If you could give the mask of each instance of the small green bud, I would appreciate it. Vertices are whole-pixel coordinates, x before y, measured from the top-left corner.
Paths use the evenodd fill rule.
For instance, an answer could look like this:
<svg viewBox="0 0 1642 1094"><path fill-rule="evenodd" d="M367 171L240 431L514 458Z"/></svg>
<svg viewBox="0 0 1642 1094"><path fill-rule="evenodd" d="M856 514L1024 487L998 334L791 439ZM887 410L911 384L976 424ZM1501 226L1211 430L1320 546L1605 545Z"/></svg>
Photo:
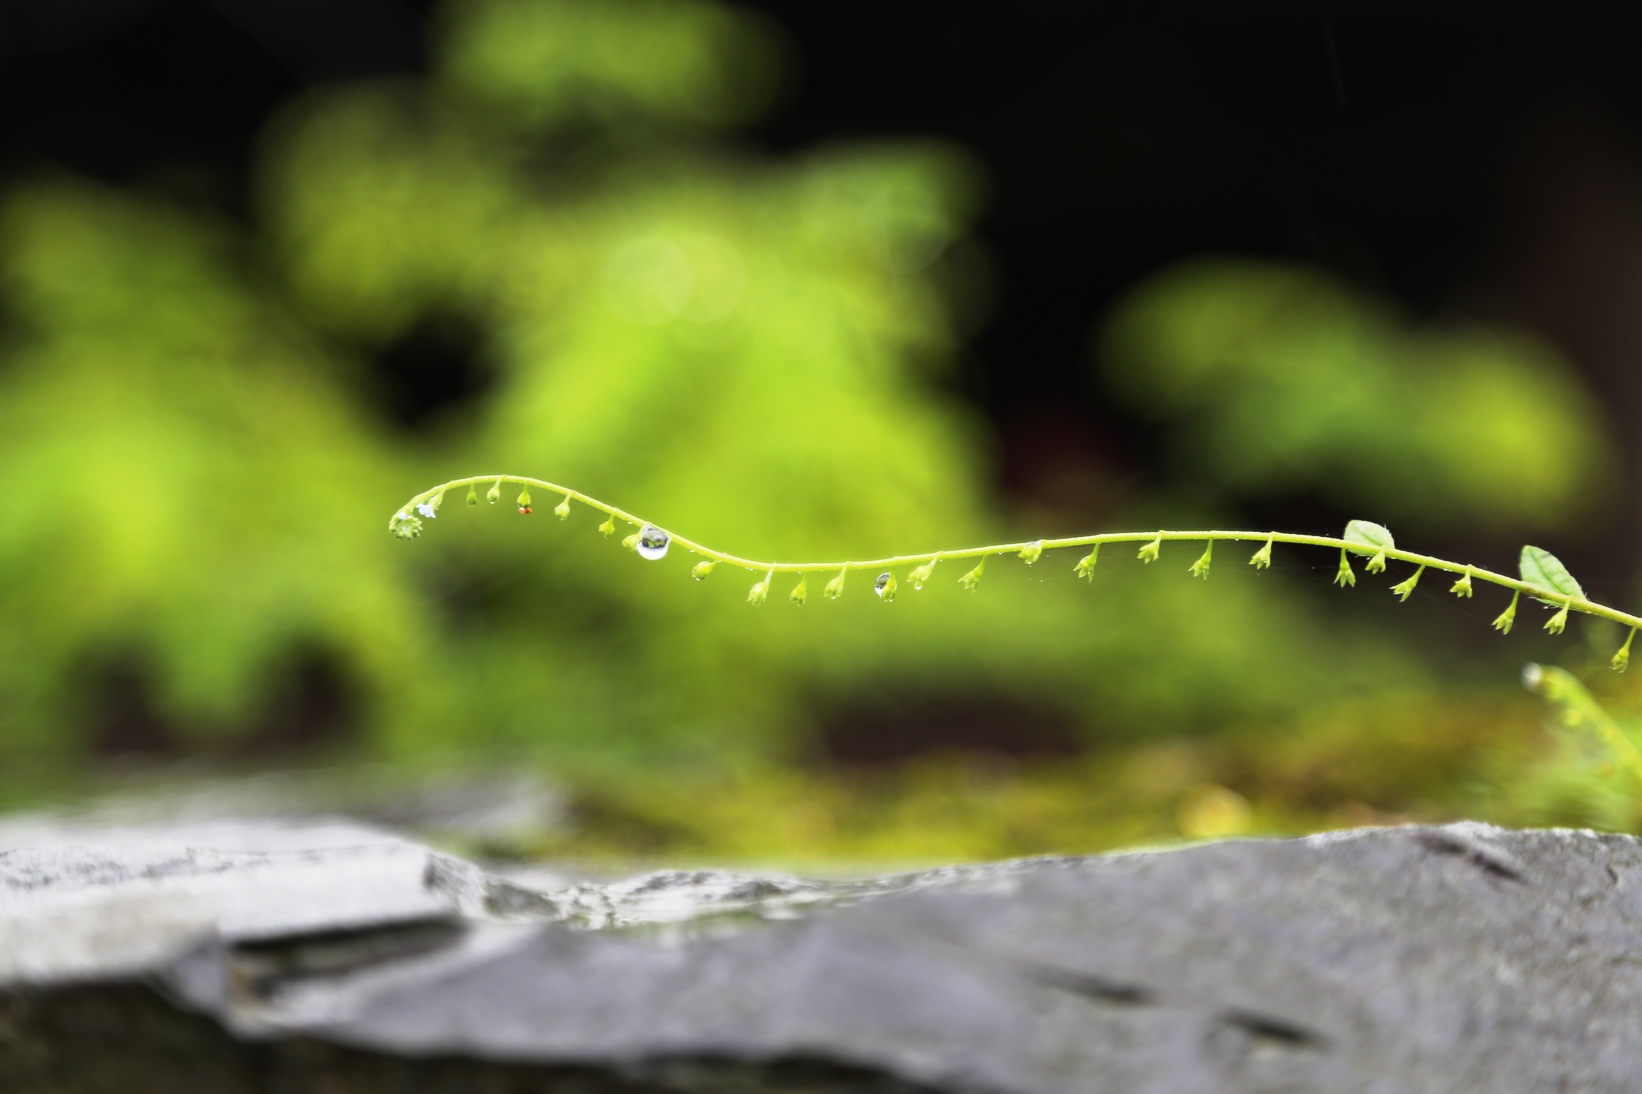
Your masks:
<svg viewBox="0 0 1642 1094"><path fill-rule="evenodd" d="M419 537L422 530L422 521L416 517L400 510L390 521L389 531L398 538L411 539Z"/></svg>
<svg viewBox="0 0 1642 1094"><path fill-rule="evenodd" d="M466 499L467 505L471 507L477 505L478 501L478 497L475 485L470 484Z"/></svg>
<svg viewBox="0 0 1642 1094"><path fill-rule="evenodd" d="M1505 634L1509 634L1513 624L1518 603L1521 595L1520 590L1515 590L1508 606L1493 622L1493 627Z"/></svg>
<svg viewBox="0 0 1642 1094"><path fill-rule="evenodd" d="M892 602L897 588L897 582L892 572L885 572L876 579L874 586L875 593L886 603Z"/></svg>
<svg viewBox="0 0 1642 1094"><path fill-rule="evenodd" d="M837 575L827 583L824 589L824 595L829 599L837 600L843 594L848 569L841 569Z"/></svg>
<svg viewBox="0 0 1642 1094"><path fill-rule="evenodd" d="M1192 565L1189 569L1190 574L1195 577L1199 577L1206 580L1209 574L1212 558L1213 540L1207 542L1204 553Z"/></svg>
<svg viewBox="0 0 1642 1094"><path fill-rule="evenodd" d="M636 551L640 540L641 532L636 531L622 539L622 546L628 549Z"/></svg>
<svg viewBox="0 0 1642 1094"><path fill-rule="evenodd" d="M1029 567L1041 558L1043 551L1043 545L1041 540L1024 546L1018 553Z"/></svg>
<svg viewBox="0 0 1642 1094"><path fill-rule="evenodd" d="M603 523L598 527L598 531L603 535L607 537L611 536L615 530L615 519L613 515L609 515Z"/></svg>
<svg viewBox="0 0 1642 1094"><path fill-rule="evenodd" d="M1341 549L1339 568L1334 583L1342 587L1354 586L1356 582L1356 576L1349 562L1346 550Z"/></svg>
<svg viewBox="0 0 1642 1094"><path fill-rule="evenodd" d="M1139 549L1137 556L1142 562L1148 564L1158 559L1161 547L1163 533L1159 532L1156 538L1142 545Z"/></svg>
<svg viewBox="0 0 1642 1094"><path fill-rule="evenodd" d="M1074 573L1079 576L1091 581L1093 572L1098 560L1100 544L1093 544L1089 553L1081 558L1074 567Z"/></svg>
<svg viewBox="0 0 1642 1094"><path fill-rule="evenodd" d="M1473 595L1473 588L1471 578L1471 570L1468 568L1461 578L1451 586L1450 592L1457 596L1470 599Z"/></svg>
<svg viewBox="0 0 1642 1094"><path fill-rule="evenodd" d="M1415 589L1419 580L1426 566L1422 563L1414 573L1406 580L1392 587L1391 591L1399 596L1401 600L1405 603Z"/></svg>
<svg viewBox="0 0 1642 1094"><path fill-rule="evenodd" d="M986 562L986 556L982 556L976 566L959 578L959 584L968 591L974 591L983 576Z"/></svg>
<svg viewBox="0 0 1642 1094"><path fill-rule="evenodd" d="M1633 628L1627 637L1626 641L1613 657L1610 663L1612 669L1623 674L1628 666L1631 645L1637 630Z"/></svg>
<svg viewBox="0 0 1642 1094"><path fill-rule="evenodd" d="M1558 612L1545 623L1544 629L1550 634L1560 634L1564 632L1571 606L1571 597Z"/></svg>
<svg viewBox="0 0 1642 1094"><path fill-rule="evenodd" d="M792 603L796 605L803 605L807 598L807 575L801 574L799 581L789 594L789 598Z"/></svg>
<svg viewBox="0 0 1642 1094"><path fill-rule="evenodd" d="M925 582L929 580L938 559L932 559L911 571L907 577L915 590L921 590Z"/></svg>
<svg viewBox="0 0 1642 1094"><path fill-rule="evenodd" d="M567 492L552 512L562 520L567 519L570 514L570 510L571 497Z"/></svg>
<svg viewBox="0 0 1642 1094"><path fill-rule="evenodd" d="M774 571L769 571L763 580L754 584L749 591L747 602L751 605L761 605L765 603Z"/></svg>
<svg viewBox="0 0 1642 1094"><path fill-rule="evenodd" d="M490 504L494 504L498 502L501 496L501 481L499 478L496 482L486 494L486 499Z"/></svg>
<svg viewBox="0 0 1642 1094"><path fill-rule="evenodd" d="M717 560L705 560L695 564L691 569L691 573L694 578L699 581L705 579L713 570L717 564Z"/></svg>
<svg viewBox="0 0 1642 1094"><path fill-rule="evenodd" d="M1382 549L1377 551L1370 559L1365 568L1370 573L1380 573L1384 571L1387 563L1385 551Z"/></svg>
<svg viewBox="0 0 1642 1094"><path fill-rule="evenodd" d="M1258 569L1267 569L1271 566L1274 537L1271 537L1250 559L1248 563Z"/></svg>
<svg viewBox="0 0 1642 1094"><path fill-rule="evenodd" d="M528 488L523 488L518 496L516 503L521 514L528 514L532 512L531 505L531 500Z"/></svg>

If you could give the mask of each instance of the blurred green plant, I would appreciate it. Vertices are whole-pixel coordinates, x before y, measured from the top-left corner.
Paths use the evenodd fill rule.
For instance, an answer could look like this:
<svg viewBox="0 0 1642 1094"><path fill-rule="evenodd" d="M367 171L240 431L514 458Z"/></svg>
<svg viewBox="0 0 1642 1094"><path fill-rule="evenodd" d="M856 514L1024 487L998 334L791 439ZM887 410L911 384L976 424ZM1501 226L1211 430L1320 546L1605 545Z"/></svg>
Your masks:
<svg viewBox="0 0 1642 1094"><path fill-rule="evenodd" d="M1084 557L1077 574L919 556L894 569L900 609L885 614L843 565L797 582L834 610L744 612L712 582L682 582L678 551L651 567L609 567L581 505L554 521L560 496L532 485L541 542L489 521L459 521L412 553L373 533L374 512L452 465L546 467L710 541L742 544L752 557L875 558L895 545L1015 539L993 496L984 424L947 386L974 290L968 234L982 188L973 164L952 147L914 140L836 146L779 158L752 154L725 139L779 89L781 38L758 17L720 4L478 0L446 6L430 76L335 86L294 102L268 132L257 170L257 222L250 231L140 193L49 177L11 193L0 213L0 469L10 502L0 538L0 787L32 784L36 770L76 771L95 750L104 665L125 658L146 670L152 718L186 750L242 748L305 649L335 665L352 693L358 733L337 749L411 764L539 762L603 785L657 786L632 773L689 770L698 787L725 770L774 771L812 753L827 712L861 696L995 695L1064 713L1081 743L1107 755L1243 726L1327 736L1318 718L1365 694L1398 693L1405 721L1444 734L1464 660L1434 644L1397 639L1382 619L1324 614L1303 584L1219 573L1206 585ZM1313 411L1368 446L1307 456L1352 506L1384 499L1376 482L1449 484L1407 520L1472 526L1471 496L1518 521L1563 519L1586 483L1601 483L1602 422L1555 368L1530 352L1518 372L1470 371L1469 407L1499 404L1516 454L1479 462L1474 446L1496 444L1484 421L1455 444L1424 429L1402 439L1386 399L1421 400L1390 380L1356 403L1291 377L1269 423L1252 403L1215 432L1217 449L1186 471L1216 483L1224 452L1291 431ZM449 318L478 331L472 362L490 386L411 431L389 422L371 388L372 363ZM1119 515L1129 527L1231 526L1234 494L1295 488L1269 459L1211 505L1187 506L1161 491ZM1225 784L1252 802L1251 825L1291 823L1252 783ZM959 598L953 577L966 581L1002 585L1008 596ZM1178 802L1158 796L1151 822L1174 826ZM1189 808L1198 831L1237 811ZM1065 539L1008 544L1029 561ZM1339 289L1359 327L1377 308ZM796 599L777 571L767 600ZM1117 781L1091 800L1122 809ZM1387 359L1363 357L1353 368L1384 375ZM1148 398L1145 377L1112 382ZM1053 849L1048 834L1006 845ZM1099 595L1067 595L1082 576ZM1205 769L1190 786L1232 778ZM1221 377L1227 398L1253 398Z"/></svg>
<svg viewBox="0 0 1642 1094"><path fill-rule="evenodd" d="M1176 461L1195 476L1244 498L1308 489L1339 505L1369 509L1426 529L1466 523L1495 532L1522 527L1555 528L1587 513L1612 494L1617 457L1592 399L1551 347L1527 335L1476 326L1415 327L1390 308L1313 269L1280 263L1223 259L1193 261L1164 272L1135 290L1108 320L1099 343L1104 375L1113 390L1168 427Z"/></svg>
<svg viewBox="0 0 1642 1094"><path fill-rule="evenodd" d="M228 233L195 217L132 203L83 185L58 184L13 195L0 218L7 309L13 317L0 376L0 478L7 483L7 519L0 523L0 683L7 767L14 778L84 749L85 680L103 659L141 650L149 655L156 701L198 745L243 723L278 684L281 661L303 646L316 646L340 658L366 682L386 682L423 669L414 624L424 615L403 570L357 533L357 497L392 488L397 476L385 444L327 378L326 354L291 322L225 273L232 256ZM315 482L346 484L346 490L314 491Z"/></svg>
<svg viewBox="0 0 1642 1094"><path fill-rule="evenodd" d="M1507 783L1504 796L1507 807L1534 823L1566 823L1591 824L1612 831L1635 831L1642 820L1642 750L1637 746L1634 725L1621 725L1573 674L1559 667L1530 663L1523 670L1523 685L1542 696L1553 711L1553 752Z"/></svg>

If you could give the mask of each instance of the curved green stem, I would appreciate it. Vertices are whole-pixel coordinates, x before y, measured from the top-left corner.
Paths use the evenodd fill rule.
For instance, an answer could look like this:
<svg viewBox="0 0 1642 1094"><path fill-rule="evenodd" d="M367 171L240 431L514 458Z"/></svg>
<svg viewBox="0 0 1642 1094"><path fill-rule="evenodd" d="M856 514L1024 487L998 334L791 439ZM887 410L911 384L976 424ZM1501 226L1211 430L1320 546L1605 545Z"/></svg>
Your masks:
<svg viewBox="0 0 1642 1094"><path fill-rule="evenodd" d="M1633 628L1642 627L1642 617L1543 586L1465 564L1394 548L1373 548L1337 537L1266 531L1201 530L1114 532L1082 536L1004 543L961 549L949 549L853 561L809 561L788 563L749 559L719 551L669 531L672 543L710 560L765 574L819 571L881 570L933 561L988 557L1042 547L1042 551L1073 547L1096 547L1106 543L1190 541L1204 542L1237 541L1302 545L1344 550L1361 555L1380 555L1426 568L1460 574L1561 605L1573 611L1611 620ZM392 519L389 526L415 513L415 507L453 489L501 482L559 493L612 517L639 527L652 522L570 488L539 479L509 475L482 475L451 480L413 497Z"/></svg>

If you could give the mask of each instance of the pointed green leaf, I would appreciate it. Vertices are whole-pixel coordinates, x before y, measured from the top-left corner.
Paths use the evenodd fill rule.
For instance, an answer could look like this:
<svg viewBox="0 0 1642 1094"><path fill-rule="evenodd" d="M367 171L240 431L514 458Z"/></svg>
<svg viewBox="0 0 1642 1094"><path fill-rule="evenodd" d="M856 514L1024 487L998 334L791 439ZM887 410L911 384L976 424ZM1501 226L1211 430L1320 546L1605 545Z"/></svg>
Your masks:
<svg viewBox="0 0 1642 1094"><path fill-rule="evenodd" d="M1532 546L1523 546L1519 566L1520 576L1523 581L1549 588L1565 596L1585 598L1584 590L1556 557L1543 549Z"/></svg>
<svg viewBox="0 0 1642 1094"><path fill-rule="evenodd" d="M1387 528L1376 523L1360 520L1352 520L1347 525L1342 537L1351 547L1354 552L1371 555L1395 548L1393 537Z"/></svg>

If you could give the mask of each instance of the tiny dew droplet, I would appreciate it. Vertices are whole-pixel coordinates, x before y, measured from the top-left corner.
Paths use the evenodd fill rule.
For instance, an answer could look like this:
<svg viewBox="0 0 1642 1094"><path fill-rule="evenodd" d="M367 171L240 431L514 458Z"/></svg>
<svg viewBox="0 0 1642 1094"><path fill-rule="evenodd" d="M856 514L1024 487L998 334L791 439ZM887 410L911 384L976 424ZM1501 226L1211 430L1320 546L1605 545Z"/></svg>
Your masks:
<svg viewBox="0 0 1642 1094"><path fill-rule="evenodd" d="M531 505L531 499L527 488L522 490L517 499L516 503L521 514L528 514L532 512Z"/></svg>
<svg viewBox="0 0 1642 1094"><path fill-rule="evenodd" d="M476 506L478 502L478 497L475 485L470 485L466 498L466 502L468 506Z"/></svg>
<svg viewBox="0 0 1642 1094"><path fill-rule="evenodd" d="M496 482L486 494L486 499L490 504L494 504L498 502L501 496L501 481L499 478Z"/></svg>
<svg viewBox="0 0 1642 1094"><path fill-rule="evenodd" d="M638 534L635 549L640 556L648 560L659 560L666 555L670 544L670 536L664 531L651 524L646 523Z"/></svg>
<svg viewBox="0 0 1642 1094"><path fill-rule="evenodd" d="M713 570L717 564L716 560L705 560L696 564L692 568L691 573L694 578L699 581L705 579Z"/></svg>
<svg viewBox="0 0 1642 1094"><path fill-rule="evenodd" d="M553 511L561 520L567 519L570 514L570 506L571 498L567 492Z"/></svg>
<svg viewBox="0 0 1642 1094"><path fill-rule="evenodd" d="M888 602L893 600L897 584L892 572L886 572L879 575L874 584L875 593L881 598Z"/></svg>

